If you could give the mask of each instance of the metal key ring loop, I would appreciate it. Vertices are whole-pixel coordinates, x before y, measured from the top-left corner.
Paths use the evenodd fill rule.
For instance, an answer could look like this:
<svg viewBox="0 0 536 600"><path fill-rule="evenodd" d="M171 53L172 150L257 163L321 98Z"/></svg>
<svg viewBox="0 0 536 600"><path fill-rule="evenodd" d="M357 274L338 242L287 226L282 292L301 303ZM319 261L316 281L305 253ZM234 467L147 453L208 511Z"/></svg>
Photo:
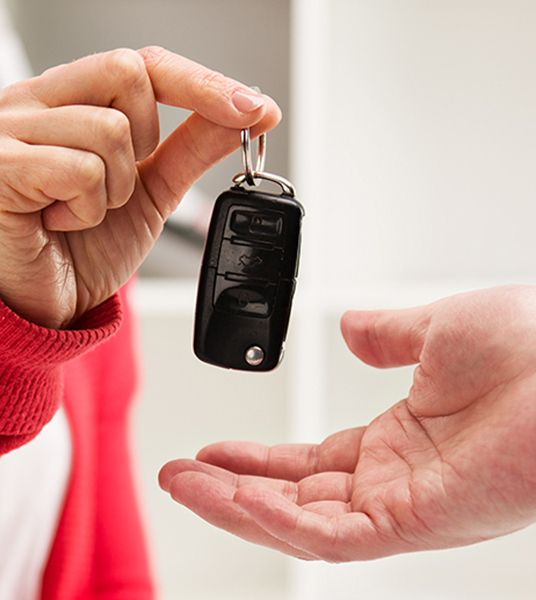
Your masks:
<svg viewBox="0 0 536 600"><path fill-rule="evenodd" d="M260 184L253 175L263 172L264 168L266 151L266 134L262 132L257 141L257 152L255 168L253 171L252 167L251 150L250 128L241 129L241 142L242 160L244 169L244 173L246 181L250 186L256 186Z"/></svg>
<svg viewBox="0 0 536 600"><path fill-rule="evenodd" d="M268 181L272 183L277 184L281 187L283 193L289 196L295 197L296 193L293 185L286 179L280 176L264 172L254 172L253 174L255 185L259 185L262 180ZM250 185L247 181L245 173L239 173L233 177L232 181L237 185L241 185L246 182Z"/></svg>

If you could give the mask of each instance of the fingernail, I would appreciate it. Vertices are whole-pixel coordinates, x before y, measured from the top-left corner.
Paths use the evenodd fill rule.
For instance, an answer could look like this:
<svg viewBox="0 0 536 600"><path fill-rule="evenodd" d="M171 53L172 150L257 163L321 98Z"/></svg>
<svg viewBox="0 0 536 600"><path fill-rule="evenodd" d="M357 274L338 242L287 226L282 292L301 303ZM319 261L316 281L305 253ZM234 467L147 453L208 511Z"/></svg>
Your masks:
<svg viewBox="0 0 536 600"><path fill-rule="evenodd" d="M252 91L251 92L244 90L237 90L232 97L232 102L235 107L240 113L245 114L252 112L264 105L265 101L262 96Z"/></svg>

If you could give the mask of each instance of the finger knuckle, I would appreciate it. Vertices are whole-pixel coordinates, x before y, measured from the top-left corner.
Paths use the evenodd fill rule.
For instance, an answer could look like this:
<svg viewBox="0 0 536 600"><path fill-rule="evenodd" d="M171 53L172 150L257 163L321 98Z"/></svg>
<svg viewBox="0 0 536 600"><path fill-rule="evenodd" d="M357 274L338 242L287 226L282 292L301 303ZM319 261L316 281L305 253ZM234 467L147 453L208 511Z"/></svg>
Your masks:
<svg viewBox="0 0 536 600"><path fill-rule="evenodd" d="M18 162L20 151L20 143L16 140L7 136L2 136L0 143L0 165L3 167L7 167L11 169ZM0 121L0 129L2 128L1 119Z"/></svg>
<svg viewBox="0 0 536 600"><path fill-rule="evenodd" d="M106 208L102 203L90 202L86 202L83 207L79 205L74 208L70 207L77 220L77 227L75 228L81 230L95 227L103 221L106 215Z"/></svg>
<svg viewBox="0 0 536 600"><path fill-rule="evenodd" d="M131 131L130 122L127 116L121 111L113 109L105 109L100 117L100 123L103 135L102 138L105 142L108 152L113 153L131 145Z"/></svg>
<svg viewBox="0 0 536 600"><path fill-rule="evenodd" d="M222 73L208 69L199 65L192 73L192 77L202 91L207 92L214 92L218 94L227 93L229 85L228 86L229 81Z"/></svg>
<svg viewBox="0 0 536 600"><path fill-rule="evenodd" d="M165 59L170 53L161 46L153 45L142 48L138 53L145 63L158 63Z"/></svg>
<svg viewBox="0 0 536 600"><path fill-rule="evenodd" d="M89 227L94 227L98 225L103 222L106 216L106 208L104 204L96 203L91 206L91 210L87 213L86 217L86 221Z"/></svg>
<svg viewBox="0 0 536 600"><path fill-rule="evenodd" d="M105 167L101 158L94 154L90 153L83 153L80 158L76 174L76 184L80 192L91 195L96 194L103 187L105 180Z"/></svg>
<svg viewBox="0 0 536 600"><path fill-rule="evenodd" d="M10 84L0 91L0 109L9 108L23 104L28 97L31 96L30 89L32 80L24 80Z"/></svg>
<svg viewBox="0 0 536 600"><path fill-rule="evenodd" d="M144 62L139 53L131 49L125 48L121 48L109 52L107 58L108 67L115 77L121 81L123 85L129 87L138 85L145 80L147 75Z"/></svg>

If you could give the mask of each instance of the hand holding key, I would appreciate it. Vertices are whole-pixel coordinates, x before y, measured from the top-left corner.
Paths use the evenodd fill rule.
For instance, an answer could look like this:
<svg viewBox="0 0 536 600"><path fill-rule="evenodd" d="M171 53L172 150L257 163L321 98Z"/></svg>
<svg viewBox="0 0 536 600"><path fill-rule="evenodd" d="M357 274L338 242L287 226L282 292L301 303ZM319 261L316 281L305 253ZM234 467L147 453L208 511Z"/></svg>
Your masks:
<svg viewBox="0 0 536 600"><path fill-rule="evenodd" d="M165 219L174 210L186 191L207 169L240 146L240 130L250 126L255 136L277 125L281 113L273 101L228 78L160 48L148 48L140 51L120 50L95 55L51 69L40 76L8 87L0 93L0 298L22 317L49 328L67 328L87 311L106 300L135 272L161 231ZM193 113L159 146L157 102L182 107Z"/></svg>
<svg viewBox="0 0 536 600"><path fill-rule="evenodd" d="M303 559L321 559L335 562L372 559L398 553L463 546L510 533L536 521L536 286L507 286L455 296L421 307L396 311L354 311L343 316L342 332L351 351L370 365L383 368L417 363L410 395L366 426L337 433L318 445L292 444L270 447L244 442L217 443L200 451L196 460L175 460L162 467L160 484L173 498L213 524L246 539Z"/></svg>

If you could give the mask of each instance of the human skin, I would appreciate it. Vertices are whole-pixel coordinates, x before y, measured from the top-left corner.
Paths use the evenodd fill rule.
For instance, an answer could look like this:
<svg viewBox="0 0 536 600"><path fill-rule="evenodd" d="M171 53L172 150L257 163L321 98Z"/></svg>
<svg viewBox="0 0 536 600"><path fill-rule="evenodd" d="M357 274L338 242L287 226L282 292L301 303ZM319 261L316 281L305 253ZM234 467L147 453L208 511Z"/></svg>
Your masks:
<svg viewBox="0 0 536 600"><path fill-rule="evenodd" d="M245 539L303 559L339 562L373 559L399 553L463 546L517 531L536 521L536 286L505 286L453 296L421 307L391 311L351 311L342 316L341 329L350 350L364 362L379 368L416 364L413 383L408 395L366 426L335 433L319 445L289 444L270 447L248 442L220 442L202 449L195 460L181 459L170 462L161 469L160 484L175 499L211 523Z"/></svg>
<svg viewBox="0 0 536 600"><path fill-rule="evenodd" d="M150 47L138 51L122 49L90 56L49 70L39 76L7 87L0 92L0 298L20 316L41 326L59 329L69 327L84 313L102 303L132 276L157 239L165 221L191 185L208 169L240 146L240 129L250 127L253 138L276 125L280 118L280 110L270 97L259 95L240 83L159 47ZM159 144L158 102L191 110L191 114L168 138Z"/></svg>

